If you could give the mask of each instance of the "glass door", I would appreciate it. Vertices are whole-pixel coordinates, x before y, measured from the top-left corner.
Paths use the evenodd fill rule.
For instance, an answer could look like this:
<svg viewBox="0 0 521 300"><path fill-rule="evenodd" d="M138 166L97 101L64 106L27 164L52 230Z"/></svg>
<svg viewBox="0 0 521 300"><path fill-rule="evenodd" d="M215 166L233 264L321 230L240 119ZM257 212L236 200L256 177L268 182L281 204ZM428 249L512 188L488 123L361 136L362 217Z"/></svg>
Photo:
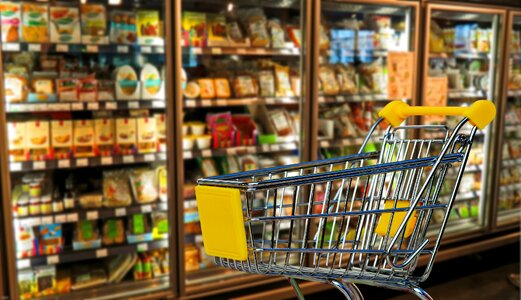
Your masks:
<svg viewBox="0 0 521 300"><path fill-rule="evenodd" d="M499 173L499 197L497 204L497 219L496 223L500 226L519 222L521 203L521 92L521 15L518 13L511 13L509 20L509 30L510 36L506 38L508 42L507 49L508 53L506 57L508 61L507 75L504 85L506 88L506 101L502 103L504 104L502 119L503 125L501 129L502 140L501 149L501 158Z"/></svg>
<svg viewBox="0 0 521 300"><path fill-rule="evenodd" d="M486 99L499 103L498 82L500 70L498 66L501 40L501 28L505 18L505 11L442 5L427 5L427 12L423 86L423 105L436 105L467 106L477 100ZM477 133L449 220L448 233L462 233L484 226L486 211L486 202L491 196L489 185L490 166L492 147L491 142L492 125ZM462 118L456 117L423 119L425 124L446 124L452 129ZM442 203L448 201L451 189L443 189L439 199ZM445 184L452 187L456 174L449 172ZM434 224L441 222L442 216L433 215ZM470 126L463 131L468 133Z"/></svg>
<svg viewBox="0 0 521 300"><path fill-rule="evenodd" d="M415 78L418 29L418 7L415 3L395 1L352 1L321 1L320 48L320 64L317 77L319 88L318 136L319 144L319 157L328 158L357 153L369 128L377 117L378 111L391 100L402 100L414 105L416 86ZM365 149L370 151L378 148L378 138ZM376 133L377 137L382 136Z"/></svg>
<svg viewBox="0 0 521 300"><path fill-rule="evenodd" d="M295 163L301 161L302 150L301 138L302 80L302 68L305 26L302 16L305 1L265 1L243 0L224 1L210 0L182 0L181 17L181 34L182 62L181 79L178 88L182 90L182 110L178 114L178 118L182 118L182 177L181 181L184 212L184 249L184 264L186 293L208 292L209 287L243 283L253 281L242 273L217 268L205 254L194 189L198 178ZM264 200L260 196L254 205L265 206Z"/></svg>
<svg viewBox="0 0 521 300"><path fill-rule="evenodd" d="M159 0L135 1L32 1L0 3L0 15L2 34L2 86L0 134L4 143L2 186L9 264L9 280L13 299L47 299L124 298L161 291L166 292L171 287L169 252L170 212L167 184L167 134L171 134L165 117L167 93L170 78L166 78L165 23L170 24L165 2Z"/></svg>

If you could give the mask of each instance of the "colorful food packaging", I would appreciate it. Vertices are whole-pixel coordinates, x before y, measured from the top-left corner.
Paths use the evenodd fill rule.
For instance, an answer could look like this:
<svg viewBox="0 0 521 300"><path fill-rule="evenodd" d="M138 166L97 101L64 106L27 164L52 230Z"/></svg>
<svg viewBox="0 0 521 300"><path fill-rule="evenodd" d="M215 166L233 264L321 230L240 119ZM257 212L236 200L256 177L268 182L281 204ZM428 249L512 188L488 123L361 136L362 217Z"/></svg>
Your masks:
<svg viewBox="0 0 521 300"><path fill-rule="evenodd" d="M50 6L50 21L51 25L50 38L51 42L56 43L81 43L81 35L79 9L75 7L57 6Z"/></svg>
<svg viewBox="0 0 521 300"><path fill-rule="evenodd" d="M301 29L295 26L287 26L288 35L291 40L296 48L300 48L302 43L302 33Z"/></svg>
<svg viewBox="0 0 521 300"><path fill-rule="evenodd" d="M105 246L124 243L125 239L125 228L124 223L122 219L108 219L103 222L102 231L102 244Z"/></svg>
<svg viewBox="0 0 521 300"><path fill-rule="evenodd" d="M31 299L35 297L35 293L36 285L34 274L32 269L28 269L30 270L22 270L18 272L18 276L17 277L20 299L24 300Z"/></svg>
<svg viewBox="0 0 521 300"><path fill-rule="evenodd" d="M28 148L30 160L44 160L49 158L50 154L50 140L49 121L39 121L31 121L27 122L27 128L26 130L28 138Z"/></svg>
<svg viewBox="0 0 521 300"><path fill-rule="evenodd" d="M9 74L4 74L4 89L5 99L7 103L13 103L22 102L26 100L27 94L27 80L24 76Z"/></svg>
<svg viewBox="0 0 521 300"><path fill-rule="evenodd" d="M97 80L91 77L85 77L87 78L82 78L78 80L79 85L78 89L78 93L79 101L86 102L90 102L97 101Z"/></svg>
<svg viewBox="0 0 521 300"><path fill-rule="evenodd" d="M202 47L206 47L207 43L207 30L206 15L205 13L184 11L182 18L182 37L184 42L183 46Z"/></svg>
<svg viewBox="0 0 521 300"><path fill-rule="evenodd" d="M51 123L51 133L52 139L51 144L53 157L56 159L66 159L70 158L73 142L73 124L71 120L52 120Z"/></svg>
<svg viewBox="0 0 521 300"><path fill-rule="evenodd" d="M270 39L267 28L267 20L262 9L258 8L254 8L250 9L239 10L238 14L242 19L244 24L248 31L252 47L269 47L270 43Z"/></svg>
<svg viewBox="0 0 521 300"><path fill-rule="evenodd" d="M26 127L27 129L26 123L22 122L11 122L7 124L8 130L9 157L10 161L25 161L27 158L27 136Z"/></svg>
<svg viewBox="0 0 521 300"><path fill-rule="evenodd" d="M103 80L99 79L101 80L97 80L98 84L97 97L97 101L114 101L115 99L114 86L114 81L112 80Z"/></svg>
<svg viewBox="0 0 521 300"><path fill-rule="evenodd" d="M48 225L43 225L39 226L39 255L47 255L58 254L62 252L63 248L63 240L62 229L61 224L50 224Z"/></svg>
<svg viewBox="0 0 521 300"><path fill-rule="evenodd" d="M276 64L275 67L275 76L276 92L276 96L279 97L290 97L294 96L291 86L290 79L290 74L289 67Z"/></svg>
<svg viewBox="0 0 521 300"><path fill-rule="evenodd" d="M228 79L224 78L216 78L215 80L214 78L215 93L217 98L226 99L231 97L230 85Z"/></svg>
<svg viewBox="0 0 521 300"><path fill-rule="evenodd" d="M183 96L189 99L193 99L199 97L201 93L201 89L199 85L196 81L189 81L187 85L183 92Z"/></svg>
<svg viewBox="0 0 521 300"><path fill-rule="evenodd" d="M31 91L28 95L28 102L50 102L58 100L55 92L54 80L49 78L34 78L31 83Z"/></svg>
<svg viewBox="0 0 521 300"><path fill-rule="evenodd" d="M234 127L232 123L231 117L231 113L227 112L226 113L208 114L206 118L206 122L209 126L212 137L213 144L213 148L221 148L230 147L233 145Z"/></svg>
<svg viewBox="0 0 521 300"><path fill-rule="evenodd" d="M250 115L246 114L233 114L232 117L232 122L236 129L236 135L235 139L236 141L235 145L241 145L250 146L256 144L257 132L256 126L252 119Z"/></svg>
<svg viewBox="0 0 521 300"><path fill-rule="evenodd" d="M285 109L279 109L270 111L268 116L271 123L276 132L277 136L289 136L294 134L291 116L289 114Z"/></svg>
<svg viewBox="0 0 521 300"><path fill-rule="evenodd" d="M137 141L136 123L136 119L130 118L117 118L116 121L116 148L117 154L122 155L132 155L135 153L135 149Z"/></svg>
<svg viewBox="0 0 521 300"><path fill-rule="evenodd" d="M321 66L319 70L319 77L322 87L323 93L326 95L338 95L340 91L340 88L336 79L335 73L333 69L331 67L327 66Z"/></svg>
<svg viewBox="0 0 521 300"><path fill-rule="evenodd" d="M95 128L95 140L96 154L100 156L111 156L114 151L115 137L114 130L114 120L107 118L98 119L94 120Z"/></svg>
<svg viewBox="0 0 521 300"><path fill-rule="evenodd" d="M124 66L117 68L115 72L116 100L135 100L139 99L140 95L140 84L137 75L135 71L132 67L128 65L124 65Z"/></svg>
<svg viewBox="0 0 521 300"><path fill-rule="evenodd" d="M212 158L200 158L197 160L199 164L202 171L203 176L206 177L210 177L219 175L218 169L214 159Z"/></svg>
<svg viewBox="0 0 521 300"><path fill-rule="evenodd" d="M56 284L56 267L52 265L48 266L42 266L34 269L36 283L35 285L36 289L36 293L37 297L42 297L49 296L55 294Z"/></svg>
<svg viewBox="0 0 521 300"><path fill-rule="evenodd" d="M70 101L78 101L79 97L78 96L78 79L74 79L70 78L72 79L58 79L57 82L57 90L59 101L65 102Z"/></svg>
<svg viewBox="0 0 521 300"><path fill-rule="evenodd" d="M136 18L134 13L130 11L115 10L111 11L110 24L110 42L120 44L135 44L137 40L136 33L137 30L136 25Z"/></svg>
<svg viewBox="0 0 521 300"><path fill-rule="evenodd" d="M282 48L286 47L285 40L285 34L283 29L280 23L280 20L276 19L271 19L268 23L269 32L271 36L271 47L274 48Z"/></svg>
<svg viewBox="0 0 521 300"><path fill-rule="evenodd" d="M26 2L22 4L22 34L24 42L35 43L44 43L49 42L48 6L45 4L35 4Z"/></svg>
<svg viewBox="0 0 521 300"><path fill-rule="evenodd" d="M159 199L164 202L168 201L167 200L168 194L167 195L168 189L168 181L167 170L165 166L158 166L156 170L158 181L158 187Z"/></svg>
<svg viewBox="0 0 521 300"><path fill-rule="evenodd" d="M2 42L6 43L16 42L20 42L22 17L21 12L21 4L13 2L0 2L0 20L2 31Z"/></svg>
<svg viewBox="0 0 521 300"><path fill-rule="evenodd" d="M135 201L138 203L142 204L154 202L158 199L157 183L156 170L152 169L146 169L133 169L130 173L130 177L131 185Z"/></svg>
<svg viewBox="0 0 521 300"><path fill-rule="evenodd" d="M76 225L73 241L73 250L81 250L99 248L101 247L101 241L99 231L97 225L97 220L80 220Z"/></svg>
<svg viewBox="0 0 521 300"><path fill-rule="evenodd" d="M153 99L164 99L164 92L162 89L162 83L161 76L158 69L152 64L146 63L143 67L140 74L140 79L142 87L141 86L142 95L142 99L146 100Z"/></svg>
<svg viewBox="0 0 521 300"><path fill-rule="evenodd" d="M226 19L224 15L218 14L207 14L208 24L208 47L218 46L216 47L228 46L228 42L226 30Z"/></svg>
<svg viewBox="0 0 521 300"><path fill-rule="evenodd" d="M215 88L213 79L206 78L204 79L200 79L198 80L198 84L201 90L200 98L204 99L211 99L215 98Z"/></svg>
<svg viewBox="0 0 521 300"><path fill-rule="evenodd" d="M95 155L94 138L94 120L74 120L74 137L73 150L75 158L88 157L92 157Z"/></svg>
<svg viewBox="0 0 521 300"><path fill-rule="evenodd" d="M117 207L126 206L130 205L132 201L128 175L126 171L122 170L115 170L111 171L103 171L103 191L104 207Z"/></svg>
<svg viewBox="0 0 521 300"><path fill-rule="evenodd" d="M157 138L158 148L160 152L165 152L166 150L166 138L167 140L166 131L166 123L165 114L156 114L154 116L156 124L156 134Z"/></svg>
<svg viewBox="0 0 521 300"><path fill-rule="evenodd" d="M83 4L80 6L81 16L81 25L82 35L81 39L82 43L87 44L108 44L107 27L106 21L107 19L106 14L106 10L104 5L92 4Z"/></svg>
<svg viewBox="0 0 521 300"><path fill-rule="evenodd" d="M245 37L239 24L237 21L231 21L226 23L226 32L227 38L229 42L229 46L230 46L239 47L237 46L249 47L250 43L249 38Z"/></svg>
<svg viewBox="0 0 521 300"><path fill-rule="evenodd" d="M256 96L258 92L258 88L256 83L253 77L249 75L241 75L234 78L234 92L236 97L240 98L245 97Z"/></svg>
<svg viewBox="0 0 521 300"><path fill-rule="evenodd" d="M161 24L158 11L150 10L137 10L136 13L137 33L138 39L138 44L143 45L163 45L165 40L161 37L162 29L160 26Z"/></svg>
<svg viewBox="0 0 521 300"><path fill-rule="evenodd" d="M260 91L260 95L263 97L274 97L275 95L275 80L273 72L268 70L263 70L265 71L260 71L258 75L259 81Z"/></svg>
<svg viewBox="0 0 521 300"><path fill-rule="evenodd" d="M137 142L137 149L138 153L152 153L157 152L156 119L148 117L137 118L137 135L138 133Z"/></svg>

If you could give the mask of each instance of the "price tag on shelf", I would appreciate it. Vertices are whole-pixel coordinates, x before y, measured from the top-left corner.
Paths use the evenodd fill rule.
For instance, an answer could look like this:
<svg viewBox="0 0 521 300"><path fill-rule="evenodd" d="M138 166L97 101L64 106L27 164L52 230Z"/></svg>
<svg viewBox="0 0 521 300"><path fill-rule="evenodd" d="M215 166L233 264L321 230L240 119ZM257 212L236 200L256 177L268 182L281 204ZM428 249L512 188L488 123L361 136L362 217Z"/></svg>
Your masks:
<svg viewBox="0 0 521 300"><path fill-rule="evenodd" d="M164 47L162 46L157 46L159 47L155 47L156 52L155 50L155 52L159 54L163 54L165 51Z"/></svg>
<svg viewBox="0 0 521 300"><path fill-rule="evenodd" d="M40 221L42 225L53 224L53 217L51 216L44 216L46 217L42 217Z"/></svg>
<svg viewBox="0 0 521 300"><path fill-rule="evenodd" d="M115 216L118 217L122 216L126 216L127 214L126 208L119 208L115 209Z"/></svg>
<svg viewBox="0 0 521 300"><path fill-rule="evenodd" d="M191 159L193 156L191 151L184 151L183 154L183 159Z"/></svg>
<svg viewBox="0 0 521 300"><path fill-rule="evenodd" d="M47 264L49 265L58 264L59 262L59 256L57 255L50 255L52 256L47 256Z"/></svg>
<svg viewBox="0 0 521 300"><path fill-rule="evenodd" d="M68 52L69 50L69 46L64 44L60 44L56 45L56 51L59 52Z"/></svg>
<svg viewBox="0 0 521 300"><path fill-rule="evenodd" d="M266 54L266 49L262 48L256 48L255 51L257 54Z"/></svg>
<svg viewBox="0 0 521 300"><path fill-rule="evenodd" d="M87 109L90 110L98 110L99 108L99 103L97 102L91 102L87 103Z"/></svg>
<svg viewBox="0 0 521 300"><path fill-rule="evenodd" d="M17 268L20 269L28 268L32 265L30 265L30 260L28 259L22 259L17 261Z"/></svg>
<svg viewBox="0 0 521 300"><path fill-rule="evenodd" d="M226 152L228 155L233 155L237 153L237 149L235 148L228 148L227 147Z"/></svg>
<svg viewBox="0 0 521 300"><path fill-rule="evenodd" d="M187 107L196 107L196 102L193 100L189 100L185 101L186 108Z"/></svg>
<svg viewBox="0 0 521 300"><path fill-rule="evenodd" d="M3 47L4 51L20 51L20 44L16 43L5 43Z"/></svg>
<svg viewBox="0 0 521 300"><path fill-rule="evenodd" d="M338 102L343 102L345 100L344 96L336 96L337 103Z"/></svg>
<svg viewBox="0 0 521 300"><path fill-rule="evenodd" d="M209 100L202 100L201 102L201 106L206 107L210 107L212 106L212 102Z"/></svg>
<svg viewBox="0 0 521 300"><path fill-rule="evenodd" d="M72 103L71 108L73 110L83 110L83 103Z"/></svg>
<svg viewBox="0 0 521 300"><path fill-rule="evenodd" d="M131 109L138 109L139 107L139 102L135 101L132 101L128 102L128 108Z"/></svg>
<svg viewBox="0 0 521 300"><path fill-rule="evenodd" d="M250 146L246 148L247 153L252 154L256 153L257 151L256 152L256 147L254 146Z"/></svg>
<svg viewBox="0 0 521 300"><path fill-rule="evenodd" d="M46 165L46 162L44 161L36 161L34 162L33 163L33 169L36 170L41 170L45 169Z"/></svg>
<svg viewBox="0 0 521 300"><path fill-rule="evenodd" d="M148 251L148 244L146 243L141 243L137 245L137 252L143 252Z"/></svg>
<svg viewBox="0 0 521 300"><path fill-rule="evenodd" d="M149 46L142 46L141 49L141 53L152 53L152 48Z"/></svg>
<svg viewBox="0 0 521 300"><path fill-rule="evenodd" d="M261 149L263 152L268 152L270 148L270 145L263 145L262 144Z"/></svg>
<svg viewBox="0 0 521 300"><path fill-rule="evenodd" d="M80 159L76 159L76 166L79 167L85 167L89 165L89 162L87 158L84 158Z"/></svg>
<svg viewBox="0 0 521 300"><path fill-rule="evenodd" d="M96 45L87 45L86 50L86 52L94 53L99 52L99 47Z"/></svg>
<svg viewBox="0 0 521 300"><path fill-rule="evenodd" d="M212 48L211 49L211 53L217 55L223 54L222 53L222 48L216 47Z"/></svg>
<svg viewBox="0 0 521 300"><path fill-rule="evenodd" d="M22 169L22 164L20 163L10 163L10 171L21 171Z"/></svg>
<svg viewBox="0 0 521 300"><path fill-rule="evenodd" d="M144 213L148 213L152 212L152 206L150 205L143 205L141 208L141 212Z"/></svg>
<svg viewBox="0 0 521 300"><path fill-rule="evenodd" d="M20 221L20 225L28 227L37 226L41 224L41 222L40 218L26 218L28 219L23 219Z"/></svg>
<svg viewBox="0 0 521 300"><path fill-rule="evenodd" d="M113 157L109 156L105 157L102 157L101 160L101 165L112 165L113 163Z"/></svg>
<svg viewBox="0 0 521 300"><path fill-rule="evenodd" d="M165 106L165 101L157 100L152 102L152 107L157 108L164 108Z"/></svg>
<svg viewBox="0 0 521 300"><path fill-rule="evenodd" d="M78 220L78 214L76 213L70 213L72 214L68 214L66 218L68 223L70 223L77 222Z"/></svg>
<svg viewBox="0 0 521 300"><path fill-rule="evenodd" d="M275 98L266 98L265 100L266 104L275 104L276 101Z"/></svg>
<svg viewBox="0 0 521 300"><path fill-rule="evenodd" d="M87 220L96 220L99 218L99 214L98 211L91 211L87 212L86 216Z"/></svg>
<svg viewBox="0 0 521 300"><path fill-rule="evenodd" d="M280 145L274 144L272 145L271 146L271 151L280 151Z"/></svg>
<svg viewBox="0 0 521 300"><path fill-rule="evenodd" d="M212 155L212 150L208 149L204 150L202 150L202 156L205 157L211 157Z"/></svg>
<svg viewBox="0 0 521 300"><path fill-rule="evenodd" d="M41 50L41 45L39 44L29 44L28 47L28 51L33 52L40 52Z"/></svg>
<svg viewBox="0 0 521 300"><path fill-rule="evenodd" d="M227 101L224 99L220 99L216 100L217 107L218 106L227 106Z"/></svg>
<svg viewBox="0 0 521 300"><path fill-rule="evenodd" d="M120 45L122 46L117 46L117 50L115 50L119 53L128 53L129 51L129 47L124 45Z"/></svg>
<svg viewBox="0 0 521 300"><path fill-rule="evenodd" d="M58 168L70 168L70 160L66 159L64 160L58 160L58 164L57 162Z"/></svg>
<svg viewBox="0 0 521 300"><path fill-rule="evenodd" d="M156 156L153 154L148 154L144 155L144 161L149 162L155 161L156 160Z"/></svg>
<svg viewBox="0 0 521 300"><path fill-rule="evenodd" d="M132 155L126 155L124 156L123 157L123 163L134 163L135 161L135 157Z"/></svg>
<svg viewBox="0 0 521 300"><path fill-rule="evenodd" d="M237 50L237 54L246 54L247 52L245 48L238 48Z"/></svg>
<svg viewBox="0 0 521 300"><path fill-rule="evenodd" d="M325 98L323 96L319 96L318 98L318 102L322 103L325 102Z"/></svg>
<svg viewBox="0 0 521 300"><path fill-rule="evenodd" d="M59 214L61 215L56 215L55 218L55 223L59 223L58 224L62 223L66 223L67 219L65 214Z"/></svg>
<svg viewBox="0 0 521 300"><path fill-rule="evenodd" d="M100 258L107 257L108 255L108 249L104 248L102 249L100 249L96 250L96 258Z"/></svg>
<svg viewBox="0 0 521 300"><path fill-rule="evenodd" d="M164 211L168 210L168 204L164 202L163 203L159 203L158 208L160 211Z"/></svg>
<svg viewBox="0 0 521 300"><path fill-rule="evenodd" d="M105 109L109 110L113 110L117 109L117 103L115 102L105 102Z"/></svg>

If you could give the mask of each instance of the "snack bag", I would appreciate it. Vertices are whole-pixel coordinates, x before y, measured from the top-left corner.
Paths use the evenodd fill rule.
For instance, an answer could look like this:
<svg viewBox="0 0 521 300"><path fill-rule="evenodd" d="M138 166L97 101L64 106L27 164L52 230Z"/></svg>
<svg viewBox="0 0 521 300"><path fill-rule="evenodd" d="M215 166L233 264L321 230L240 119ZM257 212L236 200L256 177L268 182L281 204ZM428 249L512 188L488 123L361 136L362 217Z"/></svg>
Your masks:
<svg viewBox="0 0 521 300"><path fill-rule="evenodd" d="M20 42L22 17L21 12L21 4L12 2L0 2L0 20L2 31L2 42L6 43L16 42Z"/></svg>
<svg viewBox="0 0 521 300"><path fill-rule="evenodd" d="M136 202L141 204L153 202L158 199L157 182L156 171L149 169L135 169L130 172L130 177L132 189Z"/></svg>
<svg viewBox="0 0 521 300"><path fill-rule="evenodd" d="M207 14L208 24L208 46L212 47L213 46L228 46L228 42L226 30L226 19L224 15L216 14Z"/></svg>
<svg viewBox="0 0 521 300"><path fill-rule="evenodd" d="M51 6L50 11L51 30L50 34L51 42L56 43L80 43L81 39L80 20L80 13L79 9L75 7L57 6Z"/></svg>
<svg viewBox="0 0 521 300"><path fill-rule="evenodd" d="M207 44L207 31L206 14L204 13L184 11L182 18L182 33L184 44L184 46L201 47L205 47Z"/></svg>
<svg viewBox="0 0 521 300"><path fill-rule="evenodd" d="M132 200L130 191L128 173L123 170L116 170L112 171L103 171L103 185L104 207L114 207L127 206L131 204Z"/></svg>
<svg viewBox="0 0 521 300"><path fill-rule="evenodd" d="M323 93L326 95L338 95L340 91L340 88L336 79L334 70L331 67L327 66L321 66L319 70L319 78L321 82Z"/></svg>
<svg viewBox="0 0 521 300"><path fill-rule="evenodd" d="M267 28L267 22L266 18L262 9L258 8L252 9L247 9L239 11L238 13L242 18L242 20L248 30L249 35L252 47L269 47L270 43L270 40Z"/></svg>
<svg viewBox="0 0 521 300"><path fill-rule="evenodd" d="M158 11L150 10L137 10L136 13L137 33L138 39L138 44L143 45L158 45L160 46L164 44L164 41L161 35L159 13Z"/></svg>
<svg viewBox="0 0 521 300"><path fill-rule="evenodd" d="M22 34L24 42L37 43L44 43L49 42L49 33L48 26L49 28L48 15L48 5L43 4L22 3Z"/></svg>
<svg viewBox="0 0 521 300"><path fill-rule="evenodd" d="M276 92L276 96L279 97L292 97L294 96L290 81L290 74L289 67L276 64L275 67L275 74Z"/></svg>

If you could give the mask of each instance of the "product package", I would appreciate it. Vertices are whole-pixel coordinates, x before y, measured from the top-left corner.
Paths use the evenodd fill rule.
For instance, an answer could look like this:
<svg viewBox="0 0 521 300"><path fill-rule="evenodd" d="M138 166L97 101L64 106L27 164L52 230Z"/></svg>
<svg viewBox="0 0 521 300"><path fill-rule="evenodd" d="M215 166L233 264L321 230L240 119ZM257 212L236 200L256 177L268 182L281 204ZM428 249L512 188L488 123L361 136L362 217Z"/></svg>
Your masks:
<svg viewBox="0 0 521 300"><path fill-rule="evenodd" d="M291 89L290 76L289 67L281 66L277 64L275 66L275 74L276 96L279 97L292 97L294 96L292 88Z"/></svg>
<svg viewBox="0 0 521 300"><path fill-rule="evenodd" d="M122 155L133 155L135 152L137 141L136 123L136 119L130 118L117 118L116 121L116 150L117 154Z"/></svg>
<svg viewBox="0 0 521 300"><path fill-rule="evenodd" d="M30 160L47 160L50 156L50 127L48 121L29 121L26 126L27 126L26 130L28 138L28 146L29 156Z"/></svg>
<svg viewBox="0 0 521 300"><path fill-rule="evenodd" d="M51 133L52 139L51 143L52 151L52 156L56 159L68 159L71 157L73 142L73 124L71 120L52 120L51 123Z"/></svg>
<svg viewBox="0 0 521 300"><path fill-rule="evenodd" d="M94 138L94 120L74 120L74 137L73 150L75 158L86 157L92 157L95 155Z"/></svg>
<svg viewBox="0 0 521 300"><path fill-rule="evenodd" d="M154 202L158 199L157 182L157 174L155 170L151 169L135 169L130 172L130 180L132 189L136 202L142 204Z"/></svg>
<svg viewBox="0 0 521 300"><path fill-rule="evenodd" d="M262 9L258 8L254 8L252 9L247 9L239 10L238 15L242 18L242 22L247 29L249 34L250 40L253 47L270 47L270 38L268 33L267 24L267 20Z"/></svg>
<svg viewBox="0 0 521 300"><path fill-rule="evenodd" d="M42 297L49 296L55 294L56 284L56 267L51 265L52 266L42 266L34 269L36 284L36 291L35 293L37 297Z"/></svg>
<svg viewBox="0 0 521 300"><path fill-rule="evenodd" d="M258 76L259 80L260 94L263 97L274 97L275 95L275 80L273 72L268 70L264 70L259 72Z"/></svg>
<svg viewBox="0 0 521 300"><path fill-rule="evenodd" d="M214 159L212 158L200 158L197 160L199 164L202 171L203 176L206 177L211 177L219 175L217 165Z"/></svg>
<svg viewBox="0 0 521 300"><path fill-rule="evenodd" d="M168 178L167 174L167 170L165 166L160 166L156 168L156 174L157 178L158 186L159 199L164 202L168 201L167 200L168 182L167 183Z"/></svg>
<svg viewBox="0 0 521 300"><path fill-rule="evenodd" d="M207 14L208 24L208 46L211 47L215 46L219 47L228 46L228 41L226 31L226 19L224 15L218 14Z"/></svg>
<svg viewBox="0 0 521 300"><path fill-rule="evenodd" d="M57 96L55 92L54 80L50 78L34 78L31 83L31 88L27 98L28 102L52 102L57 101Z"/></svg>
<svg viewBox="0 0 521 300"><path fill-rule="evenodd" d="M37 255L37 247L36 249L37 241L32 226L24 226L20 225L20 226L16 228L15 236L16 240L16 255L19 259L32 257Z"/></svg>
<svg viewBox="0 0 521 300"><path fill-rule="evenodd" d="M39 228L39 249L38 251L39 255L49 255L58 254L62 252L64 239L63 240L62 229L61 224L51 224L49 225L41 225Z"/></svg>
<svg viewBox="0 0 521 300"><path fill-rule="evenodd" d="M107 19L106 14L106 10L104 5L92 4L83 4L80 6L81 16L81 26L82 34L81 39L82 43L87 44L108 44L107 27L106 21Z"/></svg>
<svg viewBox="0 0 521 300"><path fill-rule="evenodd" d="M249 75L241 75L234 78L234 90L235 96L239 98L256 96L258 92L258 87L253 76Z"/></svg>
<svg viewBox="0 0 521 300"><path fill-rule="evenodd" d="M59 101L65 102L70 101L78 101L79 98L78 93L79 84L77 79L76 79L70 78L72 79L59 79L55 82L57 82L57 90Z"/></svg>
<svg viewBox="0 0 521 300"><path fill-rule="evenodd" d="M71 288L73 291L82 289L91 288L105 284L107 281L107 277L106 272L103 267L95 265L75 265L73 269L73 284Z"/></svg>
<svg viewBox="0 0 521 300"><path fill-rule="evenodd" d="M157 138L156 134L157 130L156 125L156 119L152 117L137 118L137 153L153 153L157 152Z"/></svg>
<svg viewBox="0 0 521 300"><path fill-rule="evenodd" d="M215 98L215 87L213 79L207 78L203 79L198 79L198 84L201 90L200 97L203 99L211 99Z"/></svg>
<svg viewBox="0 0 521 300"><path fill-rule="evenodd" d="M207 47L207 28L206 15L205 13L184 11L182 18L182 37L184 42L183 46L202 47Z"/></svg>
<svg viewBox="0 0 521 300"><path fill-rule="evenodd" d="M164 100L164 96L165 96L163 88L162 80L159 72L157 68L151 64L146 63L143 67L140 74L142 97L143 100L158 99Z"/></svg>
<svg viewBox="0 0 521 300"><path fill-rule="evenodd" d="M114 81L112 80L97 80L98 84L97 97L97 101L114 101L115 99L114 85Z"/></svg>
<svg viewBox="0 0 521 300"><path fill-rule="evenodd" d="M22 3L22 34L24 42L35 43L44 43L49 42L48 4L38 4L28 3L24 2L26 3Z"/></svg>
<svg viewBox="0 0 521 300"><path fill-rule="evenodd" d="M100 156L112 156L114 152L115 136L114 119L103 118L94 120L95 134L95 140L96 154Z"/></svg>
<svg viewBox="0 0 521 300"><path fill-rule="evenodd" d="M120 67L115 70L115 84L116 88L115 91L117 100L138 100L140 97L140 84L138 80L137 74L133 68L129 65L125 65Z"/></svg>
<svg viewBox="0 0 521 300"><path fill-rule="evenodd" d="M50 41L53 43L81 43L80 14L79 9L75 7L57 6L51 6L50 9Z"/></svg>
<svg viewBox="0 0 521 300"><path fill-rule="evenodd" d="M213 144L213 148L222 148L229 147L233 146L233 138L235 134L235 129L232 122L231 115L228 111L227 113L207 114L206 121L210 129L210 133L212 136Z"/></svg>
<svg viewBox="0 0 521 300"><path fill-rule="evenodd" d="M135 15L132 11L112 10L110 17L110 34L109 38L111 43L122 44L135 44L137 40L137 36L136 19Z"/></svg>
<svg viewBox="0 0 521 300"><path fill-rule="evenodd" d="M257 131L256 126L249 114L245 114L237 115L233 114L232 117L232 122L236 129L235 145L240 145L251 146L257 144Z"/></svg>
<svg viewBox="0 0 521 300"><path fill-rule="evenodd" d="M7 43L20 42L21 30L22 19L21 10L21 4L13 2L0 2L0 22L2 30L2 42Z"/></svg>
<svg viewBox="0 0 521 300"><path fill-rule="evenodd" d="M108 219L103 222L102 229L102 243L104 246L108 246L116 244L120 244L124 243L125 239L125 232L124 221L121 219Z"/></svg>
<svg viewBox="0 0 521 300"><path fill-rule="evenodd" d="M5 89L4 91L5 95L5 99L7 103L17 103L26 101L28 85L27 80L24 76L11 74L4 74L4 85Z"/></svg>
<svg viewBox="0 0 521 300"><path fill-rule="evenodd" d="M85 77L87 78L82 78L78 80L78 97L79 101L86 102L90 102L97 101L97 80L91 77Z"/></svg>
<svg viewBox="0 0 521 300"><path fill-rule="evenodd" d="M128 228L127 239L128 243L139 243L153 240L153 236L150 221L150 214L135 214L128 217Z"/></svg>
<svg viewBox="0 0 521 300"><path fill-rule="evenodd" d="M186 87L183 92L183 96L186 98L190 99L194 99L200 96L201 92L201 89L196 81L192 81L188 82Z"/></svg>
<svg viewBox="0 0 521 300"><path fill-rule="evenodd" d="M250 42L249 38L245 36L238 22L234 20L230 20L230 21L226 23L226 33L228 40L230 46L235 47L248 47L250 46Z"/></svg>
<svg viewBox="0 0 521 300"><path fill-rule="evenodd" d="M82 194L79 198L79 204L81 208L85 209L102 208L103 196L101 193L89 193L87 194Z"/></svg>
<svg viewBox="0 0 521 300"><path fill-rule="evenodd" d="M132 201L130 188L129 183L128 173L123 170L116 170L112 171L103 171L103 191L104 207L117 207L126 206L130 205Z"/></svg>
<svg viewBox="0 0 521 300"><path fill-rule="evenodd" d="M335 73L333 69L331 67L327 66L321 66L319 70L319 77L324 95L338 95L340 90L340 88L336 79Z"/></svg>
<svg viewBox="0 0 521 300"><path fill-rule="evenodd" d="M11 161L23 161L27 160L27 130L26 132L27 127L26 123L22 122L11 122L7 124L8 132L9 159Z"/></svg>
<svg viewBox="0 0 521 300"><path fill-rule="evenodd" d="M224 78L215 78L214 80L215 92L215 96L220 99L226 99L231 97L231 93L230 86L228 79Z"/></svg>
<svg viewBox="0 0 521 300"><path fill-rule="evenodd" d="M35 297L36 284L34 274L32 269L28 269L30 270L22 270L18 272L18 274L17 278L19 291L20 299L24 300L31 299Z"/></svg>
<svg viewBox="0 0 521 300"><path fill-rule="evenodd" d="M154 239L164 239L168 237L169 228L168 217L167 213L165 212L155 212L151 214L152 220L153 233Z"/></svg>
<svg viewBox="0 0 521 300"><path fill-rule="evenodd" d="M73 242L73 250L81 250L97 248L101 248L101 241L97 225L97 221L93 220L80 220L76 225Z"/></svg>
<svg viewBox="0 0 521 300"><path fill-rule="evenodd" d="M164 45L164 41L161 35L162 31L161 24L159 16L159 11L149 10L136 10L136 16L137 30L138 44L143 45L156 45L160 46Z"/></svg>
<svg viewBox="0 0 521 300"><path fill-rule="evenodd" d="M154 116L156 124L156 134L158 147L158 151L161 152L165 152L166 150L166 123L165 114L156 114Z"/></svg>
<svg viewBox="0 0 521 300"><path fill-rule="evenodd" d="M279 109L270 111L268 116L271 123L277 135L282 137L286 136L290 136L294 135L293 123L291 117L288 112L284 109Z"/></svg>

